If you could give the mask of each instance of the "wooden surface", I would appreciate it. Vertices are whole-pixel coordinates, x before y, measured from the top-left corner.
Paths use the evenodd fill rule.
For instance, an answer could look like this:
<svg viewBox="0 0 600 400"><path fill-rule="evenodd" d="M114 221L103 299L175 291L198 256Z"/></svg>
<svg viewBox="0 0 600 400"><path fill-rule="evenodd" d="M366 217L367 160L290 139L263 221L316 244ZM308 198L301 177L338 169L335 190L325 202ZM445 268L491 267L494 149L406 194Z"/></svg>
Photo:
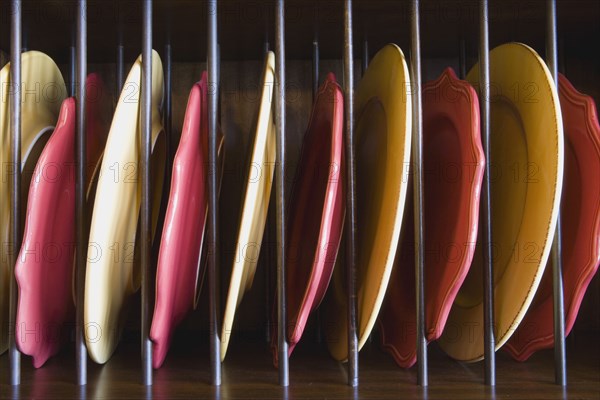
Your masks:
<svg viewBox="0 0 600 400"><path fill-rule="evenodd" d="M569 385L565 392L553 384L552 351L545 351L535 355L528 362L518 363L511 360L502 351L498 353L498 380L495 392L483 385L483 363L461 364L448 359L435 345L430 346L430 387L425 391L416 385L416 369L405 370L398 368L389 356L379 350L377 338L360 353L360 385L356 393L346 385L346 368L329 357L323 346L313 343L301 342L290 361L290 386L287 391L288 399L399 399L423 398L436 399L566 399L600 399L600 349L597 342L597 336L579 335L576 341L568 341L568 371ZM163 367L155 373L155 383L150 389L141 385L139 345L135 335L130 335L105 366L90 364L88 386L82 389L75 385L74 356L64 353L53 359L42 369L34 370L28 357L23 358L22 384L19 388L8 386L8 360L5 355L0 358L0 399L63 399L87 397L93 399L182 399L195 398L268 399L285 398L285 391L277 385L277 372L272 366L268 347L263 341L237 338L223 367L223 386L219 389L209 385L209 368L206 336L198 338L203 345L194 345L192 338L178 338Z"/></svg>

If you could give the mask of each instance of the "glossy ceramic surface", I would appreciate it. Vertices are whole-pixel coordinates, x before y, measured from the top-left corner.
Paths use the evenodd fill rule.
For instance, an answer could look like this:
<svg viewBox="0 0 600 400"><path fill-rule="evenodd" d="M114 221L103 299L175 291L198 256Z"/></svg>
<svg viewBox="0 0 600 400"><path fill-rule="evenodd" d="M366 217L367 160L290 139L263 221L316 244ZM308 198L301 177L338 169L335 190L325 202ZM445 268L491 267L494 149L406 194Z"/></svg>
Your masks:
<svg viewBox="0 0 600 400"><path fill-rule="evenodd" d="M65 323L74 321L74 304L71 296L75 234L75 167L76 103L74 97L63 101L57 125L46 145L37 163L29 191L23 242L15 268L15 273L19 290L16 331L17 344L21 352L33 357L33 365L37 368L43 365L48 358L58 352L66 335ZM88 166L88 186L92 179L89 170L93 170L98 163L108 133L111 104L110 98L98 74L92 74L86 80L87 108L86 123Z"/></svg>
<svg viewBox="0 0 600 400"><path fill-rule="evenodd" d="M490 80L493 84L491 104L491 189L494 280L494 301L496 349L504 345L517 328L529 306L538 287L548 259L559 207L563 176L564 155L561 118L557 92L545 63L534 50L524 44L511 43L498 46L490 52ZM471 268L456 298L449 316L446 328L439 342L443 350L453 358L465 361L476 361L483 358L483 311L481 246L479 245ZM477 87L479 66L475 64L466 79Z"/></svg>
<svg viewBox="0 0 600 400"><path fill-rule="evenodd" d="M242 299L245 292L251 288L258 261L267 214L276 158L274 115L272 109L275 61L274 52L267 52L263 76L263 86L253 146L245 192L230 282L225 307L221 337L221 359L225 358L232 330L236 310Z"/></svg>
<svg viewBox="0 0 600 400"><path fill-rule="evenodd" d="M177 152L174 159L171 186L158 258L156 285L156 301L150 334L153 344L153 366L158 369L163 363L167 354L175 328L196 305L195 301L200 288L205 267L201 254L207 251L203 245L208 205L207 167L208 163L208 144L207 73L203 72L200 82L193 86L188 101L181 138ZM217 152L221 153L222 135Z"/></svg>
<svg viewBox="0 0 600 400"><path fill-rule="evenodd" d="M357 252L358 326L359 350L364 345L377 319L388 284L398 243L408 185L407 177L409 164L412 121L411 114L410 80L406 60L398 45L388 44L376 54L357 87L355 100L356 118L357 222ZM340 262L339 268L335 268L324 314L325 334L330 353L337 360L347 360L347 297L346 293L345 264Z"/></svg>
<svg viewBox="0 0 600 400"><path fill-rule="evenodd" d="M65 322L74 317L74 307L71 294L71 287L73 267L74 219L75 199L73 175L76 119L76 104L74 98L68 98L63 103L56 127L39 159L29 191L28 206L23 242L15 268L15 273L19 289L19 295L16 331L18 348L25 354L32 355L34 367L41 367L49 357L57 353L62 342L61 331Z"/></svg>
<svg viewBox="0 0 600 400"><path fill-rule="evenodd" d="M340 245L345 211L344 180L345 175L343 130L344 124L343 93L334 76L331 72L320 87L315 100L308 128L304 136L302 150L290 199L286 256L287 310L287 333L290 355L300 339L305 328L309 315L321 302L329 284ZM277 362L277 343L276 324L272 336L273 359Z"/></svg>
<svg viewBox="0 0 600 400"><path fill-rule="evenodd" d="M569 334L575 322L580 305L587 288L598 267L600 259L600 129L596 107L592 98L578 92L563 75L559 75L559 95L565 134L565 164L564 191L561 208L562 226L563 273L565 316L565 335ZM554 347L552 264L550 260L531 306L518 329L504 348L516 359L524 362L537 350Z"/></svg>
<svg viewBox="0 0 600 400"><path fill-rule="evenodd" d="M22 71L22 78L21 87L24 92L22 96L21 143L21 167L22 171L21 188L21 210L27 210L27 196L30 183L36 163L57 122L61 105L66 96L66 87L61 72L53 60L45 54L37 51L23 52L21 59ZM10 79L10 63L3 67L0 73L0 88L2 102L0 106L0 164L6 168L11 166L10 147L11 139L10 122L9 89L13 83ZM7 349L8 341L8 308L10 273L9 256L6 245L1 247L0 255L0 354ZM9 243L10 193L10 179L0 179L0 243ZM22 211L22 225L26 215Z"/></svg>
<svg viewBox="0 0 600 400"><path fill-rule="evenodd" d="M140 148L140 96L142 63L140 56L131 68L118 102L109 133L100 171L94 205L90 234L86 275L84 318L86 329L86 343L90 357L97 363L104 363L109 359L118 343L126 313L125 306L129 297L140 288L140 275L139 260L135 259L136 237L141 199L141 180L139 176ZM163 93L163 71L159 55L153 50L152 65L152 149L151 169L153 198L152 223L155 232L162 191L165 157L165 144L160 113Z"/></svg>
<svg viewBox="0 0 600 400"><path fill-rule="evenodd" d="M425 288L426 336L428 341L436 340L442 333L454 299L467 274L472 261L477 237L480 195L484 168L484 156L480 138L479 105L477 94L469 83L458 79L452 69L448 67L437 80L423 85L423 147L425 242ZM380 318L380 329L383 347L392 355L399 366L409 368L416 362L416 329L414 235L414 215L411 178L406 206L399 248Z"/></svg>

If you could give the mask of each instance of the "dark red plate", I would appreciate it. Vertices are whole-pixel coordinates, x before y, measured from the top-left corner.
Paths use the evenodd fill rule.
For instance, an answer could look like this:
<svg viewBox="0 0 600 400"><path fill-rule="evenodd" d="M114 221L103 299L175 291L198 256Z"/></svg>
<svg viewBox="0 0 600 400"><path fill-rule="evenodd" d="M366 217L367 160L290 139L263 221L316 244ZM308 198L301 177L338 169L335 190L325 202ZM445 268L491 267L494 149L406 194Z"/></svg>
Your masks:
<svg viewBox="0 0 600 400"><path fill-rule="evenodd" d="M562 204L561 208L565 321L565 335L569 334L575 321L582 300L589 283L597 270L600 258L600 129L596 108L592 98L578 92L563 75L559 75L559 94L565 137L565 165ZM538 290L530 307L518 328L504 348L518 361L525 361L537 350L554 347L552 266L549 261Z"/></svg>
<svg viewBox="0 0 600 400"><path fill-rule="evenodd" d="M302 336L309 315L321 302L329 284L338 253L344 219L345 203L343 184L344 170L343 126L344 120L343 93L333 73L329 73L319 90L314 104L308 128L305 134L302 150L290 199L288 227L288 244L286 257L287 277L287 334L290 355ZM277 335L274 333L272 345L275 363L277 362Z"/></svg>
<svg viewBox="0 0 600 400"><path fill-rule="evenodd" d="M479 116L479 105L476 92L469 83L458 79L451 68L447 68L437 80L427 83L423 88L423 146L425 261L426 340L431 341L440 337L455 297L468 272L474 253L478 227L479 201L484 168L484 156L480 139ZM389 352L401 367L410 368L416 361L416 324L413 197L411 184L409 190L400 240L400 244L390 282L379 321L383 348Z"/></svg>

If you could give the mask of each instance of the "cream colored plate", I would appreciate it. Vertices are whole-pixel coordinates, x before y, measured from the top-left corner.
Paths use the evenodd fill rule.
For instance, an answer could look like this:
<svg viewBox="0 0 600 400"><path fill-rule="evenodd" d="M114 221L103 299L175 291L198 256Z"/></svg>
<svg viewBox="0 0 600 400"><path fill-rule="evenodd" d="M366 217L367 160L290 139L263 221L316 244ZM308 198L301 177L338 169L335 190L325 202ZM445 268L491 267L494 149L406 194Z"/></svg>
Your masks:
<svg viewBox="0 0 600 400"><path fill-rule="evenodd" d="M358 86L356 93L357 220L357 255L358 322L359 350L363 346L369 336L378 315L388 284L398 243L408 184L407 176L410 157L411 133L411 111L410 80L406 61L400 47L389 43L377 53L370 64ZM332 286L326 304L324 322L328 348L332 356L338 360L347 360L347 305L345 264L341 262L334 270Z"/></svg>
<svg viewBox="0 0 600 400"><path fill-rule="evenodd" d="M45 54L37 51L29 51L22 54L21 60L22 70L22 92L21 167L23 172L21 184L22 189L21 206L23 220L26 208L28 191L33 170L42 151L52 132L57 121L62 102L66 97L66 87L60 71L52 59ZM9 95L10 75L10 62L0 72L1 105L0 110L0 163L3 173L3 179L0 179L0 243L9 243L10 195L10 181L7 169L11 162L10 151L11 134L10 127ZM0 251L0 353L7 351L7 339L9 288L11 267L8 262L7 246L3 245Z"/></svg>
<svg viewBox="0 0 600 400"><path fill-rule="evenodd" d="M265 226L274 171L274 165L276 156L275 127L273 122L272 101L274 82L275 59L273 51L267 53L263 78L264 82L254 142L250 164L250 172L247 180L240 225L226 305L222 328L221 343L221 359L224 360L228 347L236 309L240 303L245 292L251 287L256 269Z"/></svg>
<svg viewBox="0 0 600 400"><path fill-rule="evenodd" d="M140 271L138 263L133 261L136 244L136 233L141 201L141 178L139 171L141 146L140 105L140 94L142 71L141 56L134 64L123 87L111 126L99 176L90 231L85 291L84 319L86 330L86 342L90 358L99 363L104 363L109 359L117 345L125 316L124 307L129 297L140 288ZM153 50L152 67L152 188L153 192L152 205L153 234L156 226L162 191L165 159L165 141L160 113L163 94L163 71L159 55Z"/></svg>
<svg viewBox="0 0 600 400"><path fill-rule="evenodd" d="M532 48L519 43L510 43L499 46L490 52L491 112L491 153L492 173L491 177L492 231L494 247L494 306L496 349L500 348L511 336L524 316L535 294L547 262L555 229L562 187L564 157L562 120L556 87L544 62ZM476 361L482 359L484 353L481 245L478 249L468 275L454 302L443 334L438 343L453 358L464 361ZM466 78L477 88L479 65L475 65Z"/></svg>

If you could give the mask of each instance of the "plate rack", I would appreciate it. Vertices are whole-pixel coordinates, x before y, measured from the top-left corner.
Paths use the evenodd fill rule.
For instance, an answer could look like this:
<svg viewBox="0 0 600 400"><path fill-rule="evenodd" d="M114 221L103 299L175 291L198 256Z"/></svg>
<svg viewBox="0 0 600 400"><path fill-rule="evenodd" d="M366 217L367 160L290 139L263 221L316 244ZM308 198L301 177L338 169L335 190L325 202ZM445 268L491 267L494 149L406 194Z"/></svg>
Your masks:
<svg viewBox="0 0 600 400"><path fill-rule="evenodd" d="M343 58L345 109L345 148L347 156L346 240L349 338L348 386L359 386L359 360L357 331L356 254L356 176L354 130L354 65L362 65L363 72L369 61L369 36L356 31L353 24L354 5L352 0L342 0L329 3L331 7L343 8L343 24L338 26L343 35ZM219 18L224 1L209 0L204 3L206 19L206 57L209 85L209 194L208 233L209 253L208 276L210 327L210 358L211 384L221 385L219 306L219 259L216 255L219 248L217 134L220 74L220 43ZM285 332L286 298L285 253L286 189L284 173L286 168L286 90L282 82L286 82L286 0L267 2L273 9L275 33L276 75L275 109L277 137L277 158L275 194L277 300L279 359L279 385L289 386L289 368ZM142 129L141 166L142 193L141 222L142 297L141 310L142 384L153 384L152 349L149 337L150 319L152 314L150 269L151 261L151 191L150 168L151 130L151 63L147 62L153 46L153 0L141 0L140 4L143 69L141 112ZM410 11L410 59L413 101L412 161L415 168L414 192L416 252L417 356L417 385L428 386L427 344L425 335L424 284L423 215L422 135L421 78L421 41L420 0L412 0L407 4ZM77 249L87 249L85 238L89 229L86 223L85 181L86 177L85 100L84 83L88 66L88 6L86 0L77 0L68 4L74 13L73 40L69 48L70 59L69 64L71 94L77 98L77 124L76 215ZM496 373L493 304L492 242L490 188L490 165L486 163L482 200L484 243L484 288L485 383L494 387ZM483 99L490 99L489 64L489 38L490 20L487 0L478 0L477 4L480 75L481 136L487 160L490 155L490 102ZM555 375L556 384L566 386L566 367L562 270L559 221L552 249L554 293ZM85 281L86 251L77 251L76 264L76 380L77 385L87 384L87 354L85 346L83 319L83 290ZM25 31L22 24L23 3L19 0L11 0L10 6L10 74L16 82L21 81L21 56ZM545 28L547 63L556 81L558 66L556 0L546 0L546 27L539 26L540 31ZM21 90L10 90L12 165L20 165L21 109ZM10 235L14 249L19 247L20 197L21 178L19 170L11 176ZM168 146L172 119L172 61L171 44L168 40L165 49L165 116ZM21 379L21 358L13 335L9 335L10 383L19 386ZM124 80L125 52L120 33L116 49L116 88L119 93ZM318 35L312 40L313 94L318 86L320 51ZM13 273L10 285L10 327L16 323L17 288ZM464 78L467 50L463 39L458 50L461 74ZM356 37L362 38L362 64L356 64ZM17 254L13 252L11 262L14 266ZM269 48L268 34L263 47Z"/></svg>

